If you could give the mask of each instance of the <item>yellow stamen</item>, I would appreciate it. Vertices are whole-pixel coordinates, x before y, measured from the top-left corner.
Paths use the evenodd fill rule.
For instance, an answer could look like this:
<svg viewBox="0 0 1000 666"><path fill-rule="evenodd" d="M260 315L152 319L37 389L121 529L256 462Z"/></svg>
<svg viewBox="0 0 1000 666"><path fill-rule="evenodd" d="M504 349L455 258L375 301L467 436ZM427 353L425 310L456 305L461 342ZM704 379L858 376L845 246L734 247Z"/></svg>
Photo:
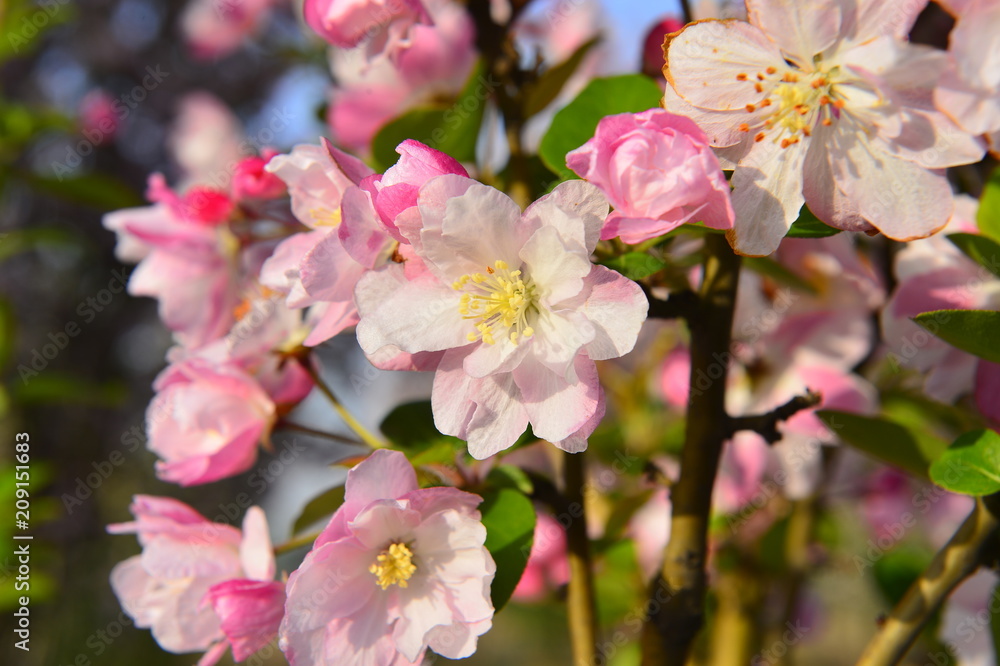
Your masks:
<svg viewBox="0 0 1000 666"><path fill-rule="evenodd" d="M528 324L528 316L535 307L535 287L530 279L523 276L521 270L510 270L506 262L497 259L491 267L486 267L487 275L479 273L465 275L453 282L452 287L459 291L466 290L459 301L459 311L463 318L474 320L476 332L469 333L466 338L471 342L481 339L485 344L495 344L497 335L502 335L516 345L522 339L531 337L533 330Z"/></svg>
<svg viewBox="0 0 1000 666"><path fill-rule="evenodd" d="M412 562L413 553L408 546L402 543L393 543L377 557L377 561L369 567L369 571L377 577L376 583L384 590L393 585L397 585L402 588L408 587L408 582L417 568Z"/></svg>

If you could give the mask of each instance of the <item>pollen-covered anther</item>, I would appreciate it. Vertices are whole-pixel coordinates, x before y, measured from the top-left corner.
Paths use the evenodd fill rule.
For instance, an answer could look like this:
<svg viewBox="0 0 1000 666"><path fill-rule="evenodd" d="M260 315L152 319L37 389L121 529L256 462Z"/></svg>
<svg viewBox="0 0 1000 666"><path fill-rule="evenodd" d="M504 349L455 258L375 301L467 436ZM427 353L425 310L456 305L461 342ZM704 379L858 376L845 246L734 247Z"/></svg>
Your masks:
<svg viewBox="0 0 1000 666"><path fill-rule="evenodd" d="M748 79L747 74L743 73L740 73L736 75L736 79L739 81L745 81Z"/></svg>
<svg viewBox="0 0 1000 666"><path fill-rule="evenodd" d="M413 553L405 543L394 543L376 557L376 562L369 567L369 572L376 576L376 583L383 591L396 584L401 588L407 588L409 580L417 569L412 561Z"/></svg>
<svg viewBox="0 0 1000 666"><path fill-rule="evenodd" d="M475 331L467 333L466 339L471 343L481 339L484 344L495 344L498 336L507 337L515 346L521 339L530 338L534 331L528 324L528 316L535 306L535 288L531 280L523 277L521 270L511 270L506 262L498 259L491 267L487 267L487 275L479 273L465 275L452 283L453 289L466 291L459 300L459 311L463 318L475 320Z"/></svg>
<svg viewBox="0 0 1000 666"><path fill-rule="evenodd" d="M748 123L743 123L738 126L738 130L741 132L749 132L750 128Z"/></svg>

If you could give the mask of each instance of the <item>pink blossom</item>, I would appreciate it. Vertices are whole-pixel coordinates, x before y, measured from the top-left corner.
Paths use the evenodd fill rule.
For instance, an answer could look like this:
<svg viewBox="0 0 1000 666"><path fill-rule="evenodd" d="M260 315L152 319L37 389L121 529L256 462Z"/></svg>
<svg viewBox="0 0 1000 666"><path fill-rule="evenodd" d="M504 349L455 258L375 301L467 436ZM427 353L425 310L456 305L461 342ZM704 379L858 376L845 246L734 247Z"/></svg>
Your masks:
<svg viewBox="0 0 1000 666"><path fill-rule="evenodd" d="M364 275L355 292L360 318L357 330L360 344L369 356L389 347L407 353L444 352L435 374L432 401L436 425L441 432L468 440L471 454L481 460L512 445L530 422L535 435L571 452L585 449L587 438L604 415L604 403L594 361L621 356L632 349L648 306L640 287L611 270L589 262L608 208L605 198L592 186L580 181L565 182L523 212L502 192L458 175L432 177L419 191L420 227L398 226L411 245L413 258Z"/></svg>
<svg viewBox="0 0 1000 666"><path fill-rule="evenodd" d="M132 295L158 298L160 317L182 343L194 347L200 346L225 334L233 322L232 312L239 300L239 242L217 218L229 209L227 199L208 190L195 190L189 200L173 194L163 182L162 176L155 175L150 178L150 196L155 202L152 206L115 211L104 216L104 226L119 236L118 256L124 260L141 260L129 281L128 290Z"/></svg>
<svg viewBox="0 0 1000 666"><path fill-rule="evenodd" d="M450 658L465 658L475 651L478 636L489 630L494 612L489 593L496 567L484 544L486 533L476 509L482 498L453 488L419 488L414 470L403 453L380 449L348 473L344 502L301 565L289 578L285 616L280 629L280 646L292 666L323 664L374 664L400 666L420 663L427 648Z"/></svg>
<svg viewBox="0 0 1000 666"><path fill-rule="evenodd" d="M518 601L533 601L542 598L546 592L566 584L569 579L569 572L566 551L566 536L564 527L548 513L538 512L532 545L524 572L511 597Z"/></svg>
<svg viewBox="0 0 1000 666"><path fill-rule="evenodd" d="M426 5L433 19L433 25L413 25L410 30L410 45L393 59L378 59L368 64L361 50L333 50L330 57L332 70L337 84L332 91L327 119L335 142L359 154L369 153L374 135L383 125L409 108L454 97L460 92L469 77L476 60L473 21L464 7L450 0L435 0Z"/></svg>
<svg viewBox="0 0 1000 666"><path fill-rule="evenodd" d="M277 581L264 581L241 579L235 579L213 585L206 596L220 622L220 627L233 651L233 659L238 662L243 661L275 639L284 615L285 595L285 584Z"/></svg>
<svg viewBox="0 0 1000 666"><path fill-rule="evenodd" d="M395 150L400 156L399 160L382 175L374 175L361 183L361 187L370 194L373 205L388 233L397 241L406 242L401 232L397 229L396 218L405 211L413 209L417 205L419 187L437 175L452 174L468 177L468 173L461 164L446 154L431 148L415 140L406 139ZM414 222L419 226L419 211L413 210Z"/></svg>
<svg viewBox="0 0 1000 666"><path fill-rule="evenodd" d="M312 231L295 234L283 241L262 267L261 283L287 296L286 304L292 308L314 307L314 327L303 343L308 346L315 346L354 324L357 319L353 298L353 288L366 267L351 257L339 238L342 200L346 192L373 172L359 160L338 150L324 140L322 145L298 145L288 155L275 155L267 165L267 170L287 185L294 215Z"/></svg>
<svg viewBox="0 0 1000 666"><path fill-rule="evenodd" d="M237 474L250 468L257 458L257 446L268 434L276 419L275 405L257 381L237 367L212 363L200 358L193 358L169 366L156 380L154 387L157 392L147 411L147 426L150 449L162 459L157 465L157 473L162 479L186 485L206 483Z"/></svg>
<svg viewBox="0 0 1000 666"><path fill-rule="evenodd" d="M665 64L663 49L665 38L668 34L677 32L684 27L684 22L673 16L668 16L657 23L649 29L644 40L642 69L643 73L654 78L662 81L662 71Z"/></svg>
<svg viewBox="0 0 1000 666"><path fill-rule="evenodd" d="M645 580L651 580L661 568L664 550L669 540L672 508L669 492L665 487L654 490L650 497L634 514L628 525L628 536L634 540L640 570Z"/></svg>
<svg viewBox="0 0 1000 666"><path fill-rule="evenodd" d="M885 3L868 0L822 0L808 5L767 0L747 0L749 21L704 21L689 25L668 43L667 87L664 102L666 109L692 118L707 134L725 168L735 168L732 184L736 222L728 237L737 253L763 256L775 250L805 202L823 222L844 230L878 230L897 241L924 237L944 227L953 210L951 190L941 168L980 160L984 146L933 107L933 88L947 63L944 53L905 42L905 35L927 0Z"/></svg>
<svg viewBox="0 0 1000 666"><path fill-rule="evenodd" d="M306 21L311 28L324 39L334 45L343 48L353 48L364 43L369 57L385 52L392 58L409 44L410 29L416 24L431 24L431 17L421 0L306 0L303 11Z"/></svg>
<svg viewBox="0 0 1000 666"><path fill-rule="evenodd" d="M227 336L194 351L181 347L174 348L168 355L171 364L155 379L154 388L157 392L147 411L146 418L150 449L163 459L157 463L157 472L161 479L185 485L201 484L234 475L249 469L256 460L258 443L265 443L278 416L305 398L312 389L311 377L297 362L287 360L275 352L294 346L303 336L301 314L287 310L274 301L261 300L250 305L248 311Z"/></svg>
<svg viewBox="0 0 1000 666"><path fill-rule="evenodd" d="M263 26L269 10L280 0L190 0L181 16L180 22L181 30L188 47L196 58L209 59L222 57L238 49L246 38L259 31Z"/></svg>
<svg viewBox="0 0 1000 666"><path fill-rule="evenodd" d="M184 95L178 104L177 114L168 134L167 145L173 160L183 173L181 187L190 183L210 184L218 188L228 187L232 170L242 157L245 149L243 128L237 117L221 100L204 90Z"/></svg>
<svg viewBox="0 0 1000 666"><path fill-rule="evenodd" d="M703 132L691 120L660 109L652 109L638 114L621 114L603 118L598 125L595 137L567 155L567 166L583 178L598 186L608 197L615 210L607 219L601 233L602 240L619 236L627 243L635 244L661 235L688 221L702 221L707 226L719 229L731 229L734 215L729 197L729 186Z"/></svg>
<svg viewBox="0 0 1000 666"><path fill-rule="evenodd" d="M960 2L941 2L956 16L957 22L949 37L949 63L940 80L933 99L938 107L972 134L989 134L991 148L995 151L1000 143L1000 54L1000 44L997 40L1000 33L1000 6L990 0L971 0Z"/></svg>
<svg viewBox="0 0 1000 666"><path fill-rule="evenodd" d="M253 156L244 159L237 164L231 188L233 198L238 201L245 199L275 199L285 194L286 189L285 184L280 178L265 170L266 166L275 153L270 151L261 156Z"/></svg>
<svg viewBox="0 0 1000 666"><path fill-rule="evenodd" d="M123 119L116 108L114 98L104 90L96 89L87 93L81 101L78 110L80 129L85 139L95 146L104 145L113 139L119 128L120 123Z"/></svg>
<svg viewBox="0 0 1000 666"><path fill-rule="evenodd" d="M109 525L108 531L115 534L136 533L143 548L142 554L129 558L115 566L111 574L111 585L124 610L140 628L150 628L158 644L165 650L176 653L208 651L198 666L210 666L218 661L231 641L237 659L244 658L274 637L278 624L262 622L252 650L246 651L251 644L241 640L233 641L229 638L232 627L250 620L234 621L232 612L220 618L209 601L236 583L248 586L258 585L273 591L272 597L259 605L257 610L269 618L281 610L277 592L282 584L270 582L276 570L264 514L258 507L251 507L244 517L243 530L224 524L211 522L185 504L171 498L136 495L130 508L136 521ZM234 615L245 615L250 607L243 605Z"/></svg>
<svg viewBox="0 0 1000 666"><path fill-rule="evenodd" d="M889 361L893 368L908 367L925 374L924 391L928 396L943 402L953 402L965 393L974 392L980 412L996 422L1000 422L1000 408L995 398L1000 381L1000 365L979 359L946 343L914 323L911 318L924 312L946 309L1000 309L1000 281L992 273L969 258L943 236L910 243L896 255L894 269L899 283L881 314L883 337L889 349ZM974 223L977 201L963 196L959 201L959 211L946 230L955 232L978 233Z"/></svg>

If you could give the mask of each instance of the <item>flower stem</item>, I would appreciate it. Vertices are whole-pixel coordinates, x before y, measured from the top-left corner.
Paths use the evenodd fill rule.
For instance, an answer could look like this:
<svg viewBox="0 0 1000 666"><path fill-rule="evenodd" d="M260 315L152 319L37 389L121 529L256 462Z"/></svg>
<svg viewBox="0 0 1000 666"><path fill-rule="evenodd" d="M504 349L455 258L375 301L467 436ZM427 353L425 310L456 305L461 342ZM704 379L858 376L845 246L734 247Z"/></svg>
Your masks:
<svg viewBox="0 0 1000 666"><path fill-rule="evenodd" d="M943 549L939 551L929 566L911 586L865 649L856 666L885 666L898 663L904 656L926 623L951 592L983 563L984 550L997 536L1000 524L993 511L1000 502L1000 495L978 499L974 509Z"/></svg>
<svg viewBox="0 0 1000 666"><path fill-rule="evenodd" d="M564 455L565 463L564 475L566 500L570 514L570 520L567 530L567 551L570 577L568 587L568 619L574 666L589 666L595 663L596 635L596 619L593 574L590 557L583 489L584 483L584 452Z"/></svg>
<svg viewBox="0 0 1000 666"><path fill-rule="evenodd" d="M285 542L274 546L273 550L276 556L285 553L310 545L318 538L320 532L315 532L292 538Z"/></svg>
<svg viewBox="0 0 1000 666"><path fill-rule="evenodd" d="M355 445L362 445L362 442L334 433L319 430L287 421L281 421L277 424L277 428L291 430L334 441Z"/></svg>
<svg viewBox="0 0 1000 666"><path fill-rule="evenodd" d="M301 359L301 365L309 374L317 387L327 398L342 419L358 436L363 442L373 449L388 448L389 444L380 437L373 434L363 425L347 410L320 376L308 359Z"/></svg>
<svg viewBox="0 0 1000 666"><path fill-rule="evenodd" d="M644 666L685 664L693 641L703 624L706 583L707 538L712 492L722 447L729 434L729 421L725 408L727 360L730 356L731 333L740 262L722 235L706 235L704 272L696 309L689 321L691 332L691 389L686 416L686 428L679 481L671 489L672 510L670 539L665 551L661 576L654 583L642 640ZM704 378L714 378L705 386ZM661 592L666 599L660 602Z"/></svg>

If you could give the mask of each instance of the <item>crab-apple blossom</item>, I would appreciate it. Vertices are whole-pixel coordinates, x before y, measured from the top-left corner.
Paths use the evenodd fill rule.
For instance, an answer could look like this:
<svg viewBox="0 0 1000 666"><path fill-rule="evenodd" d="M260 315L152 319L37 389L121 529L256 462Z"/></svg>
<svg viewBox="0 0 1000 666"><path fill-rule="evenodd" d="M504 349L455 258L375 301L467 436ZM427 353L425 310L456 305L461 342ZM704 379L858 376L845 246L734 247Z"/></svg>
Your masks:
<svg viewBox="0 0 1000 666"><path fill-rule="evenodd" d="M422 0L306 0L303 9L304 18L309 26L324 39L334 45L343 48L352 48L363 44L370 59L382 53L394 57L409 44L410 30L416 24L431 24L431 18Z"/></svg>
<svg viewBox="0 0 1000 666"><path fill-rule="evenodd" d="M280 628L280 646L292 666L337 664L344 666L363 665L400 666L420 663L428 648L449 658L462 658L474 653L478 637L490 628L494 611L489 594L496 567L484 544L486 533L477 510L481 497L452 488L419 488L413 467L401 451L378 450L348 473L343 502L299 568L289 576L285 617Z"/></svg>
<svg viewBox="0 0 1000 666"><path fill-rule="evenodd" d="M306 397L312 388L312 379L298 363L284 359L275 353L283 347L291 347L304 336L299 314L282 308L275 302L265 302L267 307L250 310L228 336L195 351L177 347L168 355L172 363L155 379L154 388L157 392L146 413L149 449L158 455L157 472L160 478L186 486L206 483L237 474L249 469L257 458L259 443L266 442L279 416ZM252 326L256 314L266 317L260 325Z"/></svg>
<svg viewBox="0 0 1000 666"><path fill-rule="evenodd" d="M940 168L981 160L985 147L933 106L933 90L947 62L943 52L905 42L906 33L927 0L887 3L865 0L822 0L808 4L765 0L747 0L749 21L704 21L689 25L667 43L665 109L691 117L706 132L724 167L735 169L732 181L736 223L727 236L738 254L765 255L776 249L805 202L821 221L838 228L865 231L878 230L897 241L924 237L944 227L953 212L951 188Z"/></svg>
<svg viewBox="0 0 1000 666"><path fill-rule="evenodd" d="M125 612L135 620L136 626L151 629L155 639L164 650L177 653L207 651L198 666L210 666L218 661L231 644L237 659L244 659L276 636L283 601L282 584L274 581L275 564L264 513L257 507L248 508L241 530L226 524L211 522L187 505L171 498L136 495L131 506L135 521L109 525L107 529L114 534L136 533L143 550L142 554L131 557L116 565L111 574L111 585ZM230 591L235 587L249 587L268 591L250 599L235 600ZM243 638L252 630L257 631L252 640Z"/></svg>
<svg viewBox="0 0 1000 666"><path fill-rule="evenodd" d="M353 286L367 268L350 257L338 236L341 223L341 204L345 193L373 172L359 160L337 149L324 139L320 145L300 144L289 153L273 156L265 169L287 185L294 216L310 230L291 235L278 246L262 267L261 280L268 287L286 295L286 304L293 309L312 306L314 325L304 344L314 346L330 338L356 322L356 311L353 301ZM323 266L322 277L317 279L314 271L303 270L303 264L308 260Z"/></svg>
<svg viewBox="0 0 1000 666"><path fill-rule="evenodd" d="M436 371L432 400L435 422L440 431L468 440L471 455L481 460L512 445L530 422L536 435L569 451L581 451L603 415L604 403L594 361L621 356L632 349L649 305L639 286L610 269L591 264L590 258L609 207L597 188L578 180L564 183L522 212L510 198L495 189L460 176L446 175L430 179L420 190L418 204L421 225L399 227L415 254L411 260L364 275L355 292L360 316L357 332L361 346L370 356L389 346L407 353L444 352Z"/></svg>
<svg viewBox="0 0 1000 666"><path fill-rule="evenodd" d="M710 228L727 229L732 227L734 215L729 195L729 186L705 135L692 120L660 109L653 109L637 114L620 114L603 118L599 123L594 138L567 155L567 166L583 178L599 187L615 209L607 218L601 233L601 239L620 237L627 243L635 244L666 233L687 221L700 221Z"/></svg>
<svg viewBox="0 0 1000 666"><path fill-rule="evenodd" d="M410 28L409 45L391 60L383 58L368 63L362 49L332 49L330 55L330 64L336 83L331 92L327 120L337 144L361 154L370 153L374 136L383 125L409 108L456 97L468 80L476 61L475 32L472 18L463 6L451 0L434 0L425 3L434 25L415 24Z"/></svg>
<svg viewBox="0 0 1000 666"><path fill-rule="evenodd" d="M956 16L956 24L949 37L949 65L942 75L935 92L934 100L938 107L971 133L988 135L991 148L995 153L1000 143L1000 40L1000 5L990 0L971 0L959 2L955 0L938 0Z"/></svg>
<svg viewBox="0 0 1000 666"><path fill-rule="evenodd" d="M882 336L889 349L888 359L893 369L912 368L925 374L923 390L930 397L945 402L953 402L966 393L973 392L980 411L996 423L1000 423L1000 409L996 397L1000 382L1000 365L971 355L948 344L913 322L911 318L922 313L938 310L995 309L1000 307L1000 282L994 274L965 255L945 237L939 236L911 243L896 255L894 268L899 283L881 314ZM959 212L948 226L948 232L979 233L975 225L976 201L963 196L959 201Z"/></svg>

